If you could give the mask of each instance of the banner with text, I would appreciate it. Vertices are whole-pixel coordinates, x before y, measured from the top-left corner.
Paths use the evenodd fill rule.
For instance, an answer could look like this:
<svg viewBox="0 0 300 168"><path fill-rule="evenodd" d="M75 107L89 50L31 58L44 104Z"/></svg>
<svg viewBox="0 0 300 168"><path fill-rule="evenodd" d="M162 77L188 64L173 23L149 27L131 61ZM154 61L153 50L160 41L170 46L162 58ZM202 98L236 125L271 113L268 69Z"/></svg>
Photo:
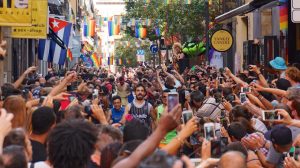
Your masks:
<svg viewBox="0 0 300 168"><path fill-rule="evenodd" d="M31 26L32 22L32 0L0 0L0 26Z"/></svg>
<svg viewBox="0 0 300 168"><path fill-rule="evenodd" d="M11 33L12 38L28 38L41 39L45 39L47 38L48 22L48 0L32 0L32 26L24 26L12 27L12 35Z"/></svg>

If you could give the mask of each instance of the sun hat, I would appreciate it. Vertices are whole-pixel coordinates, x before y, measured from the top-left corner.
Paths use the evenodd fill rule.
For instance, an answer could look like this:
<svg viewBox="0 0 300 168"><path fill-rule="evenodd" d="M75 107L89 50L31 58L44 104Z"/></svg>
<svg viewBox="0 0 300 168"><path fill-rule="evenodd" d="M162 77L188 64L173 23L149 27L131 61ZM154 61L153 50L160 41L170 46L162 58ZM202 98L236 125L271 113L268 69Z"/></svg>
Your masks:
<svg viewBox="0 0 300 168"><path fill-rule="evenodd" d="M287 67L285 61L282 57L276 57L276 58L272 60L269 62L271 66L275 69L279 70L283 70L287 69Z"/></svg>

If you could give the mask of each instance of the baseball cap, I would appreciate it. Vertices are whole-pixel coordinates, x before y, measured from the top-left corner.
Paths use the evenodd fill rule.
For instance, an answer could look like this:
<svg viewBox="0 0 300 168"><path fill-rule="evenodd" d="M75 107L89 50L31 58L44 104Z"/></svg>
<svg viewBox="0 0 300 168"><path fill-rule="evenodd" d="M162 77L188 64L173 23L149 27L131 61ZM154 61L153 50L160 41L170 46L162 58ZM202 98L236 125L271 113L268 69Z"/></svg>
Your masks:
<svg viewBox="0 0 300 168"><path fill-rule="evenodd" d="M287 69L287 67L285 61L282 57L276 57L276 58L272 60L269 62L270 64L274 69L283 70Z"/></svg>
<svg viewBox="0 0 300 168"><path fill-rule="evenodd" d="M287 79L282 78L278 79L275 83L276 83L276 87L279 89L284 90L286 91L290 86L291 88L291 84L290 83Z"/></svg>
<svg viewBox="0 0 300 168"><path fill-rule="evenodd" d="M270 134L271 141L274 145L275 144L282 146L287 145L291 143L292 143L293 139L292 141L292 133L290 129L290 128L287 127L283 125L279 125L275 127L271 130L271 136Z"/></svg>

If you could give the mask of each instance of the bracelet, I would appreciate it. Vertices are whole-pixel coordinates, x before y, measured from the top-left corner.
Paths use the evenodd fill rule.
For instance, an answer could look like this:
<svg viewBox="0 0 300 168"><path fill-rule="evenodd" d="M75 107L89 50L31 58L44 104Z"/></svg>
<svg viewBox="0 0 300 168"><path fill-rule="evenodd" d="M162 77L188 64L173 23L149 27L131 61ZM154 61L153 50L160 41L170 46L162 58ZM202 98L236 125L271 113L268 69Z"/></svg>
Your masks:
<svg viewBox="0 0 300 168"><path fill-rule="evenodd" d="M180 142L181 146L182 144L183 146L184 142L180 137L176 136L175 139Z"/></svg>

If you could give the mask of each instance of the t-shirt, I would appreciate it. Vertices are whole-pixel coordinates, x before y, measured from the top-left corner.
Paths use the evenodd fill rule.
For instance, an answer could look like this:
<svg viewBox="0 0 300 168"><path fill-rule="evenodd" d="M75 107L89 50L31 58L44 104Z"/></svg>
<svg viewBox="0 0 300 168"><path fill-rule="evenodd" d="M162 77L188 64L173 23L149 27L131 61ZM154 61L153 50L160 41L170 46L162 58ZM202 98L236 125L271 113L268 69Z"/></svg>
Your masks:
<svg viewBox="0 0 300 168"><path fill-rule="evenodd" d="M282 153L277 152L274 148L272 142L271 145L267 155L267 161L277 166L275 167L277 168L283 168L284 154ZM291 129L293 140L300 134L300 128L292 126L287 126Z"/></svg>
<svg viewBox="0 0 300 168"><path fill-rule="evenodd" d="M112 124L117 123L119 123L123 116L125 109L126 108L122 107L118 110L114 108L111 109L111 114L112 114L111 118L113 122L112 123Z"/></svg>
<svg viewBox="0 0 300 168"><path fill-rule="evenodd" d="M31 167L31 163L28 163L28 168L51 168L50 166L43 161L39 162L33 163L35 164Z"/></svg>
<svg viewBox="0 0 300 168"><path fill-rule="evenodd" d="M30 139L32 147L32 161L33 163L41 161L45 161L47 158L47 154L45 145L44 145L41 143L37 141L33 140Z"/></svg>
<svg viewBox="0 0 300 168"><path fill-rule="evenodd" d="M167 134L161 142L163 144L169 144L172 140L173 139L177 136L177 131L175 130L173 130L167 133ZM158 121L161 117L164 111L164 107L165 106L161 105L157 107L157 119Z"/></svg>

